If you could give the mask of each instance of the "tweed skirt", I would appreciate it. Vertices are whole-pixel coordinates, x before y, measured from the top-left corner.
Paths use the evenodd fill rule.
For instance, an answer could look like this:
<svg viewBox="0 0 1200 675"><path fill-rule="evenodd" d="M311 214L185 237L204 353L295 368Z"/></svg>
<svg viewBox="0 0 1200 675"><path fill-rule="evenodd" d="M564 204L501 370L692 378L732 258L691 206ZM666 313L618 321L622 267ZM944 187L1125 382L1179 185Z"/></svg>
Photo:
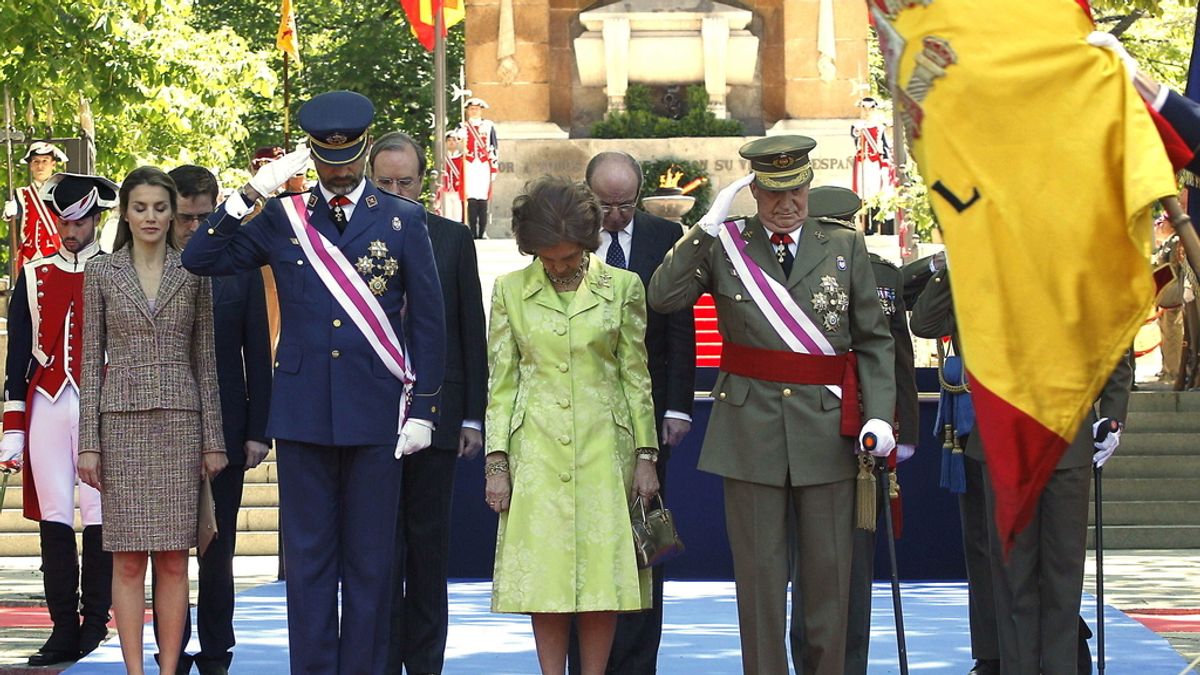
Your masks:
<svg viewBox="0 0 1200 675"><path fill-rule="evenodd" d="M103 549L115 552L187 550L197 544L197 514L201 466L201 423L199 411L159 410L100 414L103 533Z"/></svg>

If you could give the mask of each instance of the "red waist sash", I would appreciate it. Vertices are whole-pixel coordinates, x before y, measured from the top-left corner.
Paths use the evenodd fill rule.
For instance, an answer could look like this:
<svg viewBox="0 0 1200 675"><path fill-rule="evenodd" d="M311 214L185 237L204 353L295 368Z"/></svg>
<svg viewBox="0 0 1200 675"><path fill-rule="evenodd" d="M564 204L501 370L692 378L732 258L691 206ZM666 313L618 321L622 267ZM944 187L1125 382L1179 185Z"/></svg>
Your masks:
<svg viewBox="0 0 1200 675"><path fill-rule="evenodd" d="M733 374L759 380L791 384L838 385L842 388L840 433L844 436L856 437L861 429L862 415L859 403L859 390L856 353L848 352L830 356L807 354L789 351L762 349L738 344L726 341L722 346L720 370Z"/></svg>

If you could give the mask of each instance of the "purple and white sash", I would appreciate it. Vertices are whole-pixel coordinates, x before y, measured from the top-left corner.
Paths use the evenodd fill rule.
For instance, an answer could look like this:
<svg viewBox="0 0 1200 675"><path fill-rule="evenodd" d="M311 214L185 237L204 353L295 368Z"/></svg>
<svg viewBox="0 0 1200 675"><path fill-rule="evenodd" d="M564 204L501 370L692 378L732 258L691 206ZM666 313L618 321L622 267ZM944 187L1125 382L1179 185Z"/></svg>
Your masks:
<svg viewBox="0 0 1200 675"><path fill-rule="evenodd" d="M746 251L746 243L741 234L745 224L744 220L723 222L719 234L719 239L729 259L755 304L779 336L792 351L806 354L831 356L837 353L822 331L815 323L799 306L783 285L765 273L758 263L751 258ZM825 385L829 390L840 398L842 387L835 385Z"/></svg>
<svg viewBox="0 0 1200 675"><path fill-rule="evenodd" d="M293 195L280 200L296 238L310 263L329 292L348 315L393 376L400 380L404 388L400 409L398 432L405 422L415 380L415 376L408 364L403 344L398 338L382 307L344 254L309 223L307 205L302 195Z"/></svg>

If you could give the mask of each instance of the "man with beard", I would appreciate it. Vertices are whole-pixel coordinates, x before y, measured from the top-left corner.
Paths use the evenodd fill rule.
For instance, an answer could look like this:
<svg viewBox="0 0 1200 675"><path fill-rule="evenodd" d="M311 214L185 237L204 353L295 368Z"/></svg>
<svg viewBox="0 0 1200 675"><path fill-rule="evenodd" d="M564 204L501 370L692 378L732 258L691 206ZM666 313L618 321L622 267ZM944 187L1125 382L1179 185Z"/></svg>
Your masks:
<svg viewBox="0 0 1200 675"><path fill-rule="evenodd" d="M442 297L422 207L379 190L363 176L374 106L364 95L338 90L313 97L298 110L299 125L306 131L319 182L309 193L268 199L261 213L242 225L241 218L259 197L273 193L309 159L310 150L296 151L261 168L242 191L230 196L194 236L181 257L188 270L206 276L224 276L270 264L277 281L282 317L267 435L276 439L283 539L288 562L287 585L290 660L293 673L379 673L385 670L389 635L391 590L396 518L401 490L401 457L428 447L438 417L446 346Z"/></svg>
<svg viewBox="0 0 1200 675"><path fill-rule="evenodd" d="M76 547L74 520L79 417L79 393L83 323L83 285L85 264L101 252L94 235L102 213L117 204L117 185L104 177L60 173L48 178L40 197L58 222L55 238L61 237L61 246L56 253L24 265L13 293L8 318L8 348L0 463L24 468L24 516L39 523L43 580L47 606L54 627L50 638L28 661L32 667L76 660L95 649L106 636L111 598L112 558L102 547L101 493L86 484L78 483L80 516L83 524L82 577Z"/></svg>
<svg viewBox="0 0 1200 675"><path fill-rule="evenodd" d="M798 558L794 603L801 603L806 647L792 658L796 671L814 675L841 675L844 667L858 446L867 445L874 456L886 457L894 448L895 387L892 339L882 312L864 238L850 227L808 218L808 194L814 171L809 156L817 143L804 136L773 136L749 142L739 150L754 172L720 191L708 213L684 235L652 278L648 294L650 307L663 313L687 309L704 291L714 294L723 346L721 370L712 392L715 400L698 467L723 477L727 530L733 555L744 673L786 673L786 590L789 574L789 541L794 541ZM736 193L749 184L759 212L753 218L725 220Z"/></svg>

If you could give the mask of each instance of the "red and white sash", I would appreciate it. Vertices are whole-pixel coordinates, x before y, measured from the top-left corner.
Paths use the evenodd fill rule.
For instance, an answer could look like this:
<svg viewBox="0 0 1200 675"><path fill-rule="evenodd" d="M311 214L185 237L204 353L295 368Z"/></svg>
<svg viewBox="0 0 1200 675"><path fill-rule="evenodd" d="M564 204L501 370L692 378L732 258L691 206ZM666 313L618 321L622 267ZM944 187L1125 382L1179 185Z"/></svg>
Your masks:
<svg viewBox="0 0 1200 675"><path fill-rule="evenodd" d="M746 243L741 234L745 224L744 220L724 222L719 233L719 238L728 257L754 302L775 331L792 351L805 354L832 356L837 354L823 332L800 307L782 284L766 274L756 261L751 258L746 251ZM825 385L829 390L840 398L842 393L841 387L837 385Z"/></svg>
<svg viewBox="0 0 1200 675"><path fill-rule="evenodd" d="M302 195L293 195L280 200L298 242L307 258L329 292L351 319L393 376L402 382L404 389L400 410L398 433L406 419L415 377L407 361L403 343L397 336L381 305L343 253L310 224L306 204Z"/></svg>

